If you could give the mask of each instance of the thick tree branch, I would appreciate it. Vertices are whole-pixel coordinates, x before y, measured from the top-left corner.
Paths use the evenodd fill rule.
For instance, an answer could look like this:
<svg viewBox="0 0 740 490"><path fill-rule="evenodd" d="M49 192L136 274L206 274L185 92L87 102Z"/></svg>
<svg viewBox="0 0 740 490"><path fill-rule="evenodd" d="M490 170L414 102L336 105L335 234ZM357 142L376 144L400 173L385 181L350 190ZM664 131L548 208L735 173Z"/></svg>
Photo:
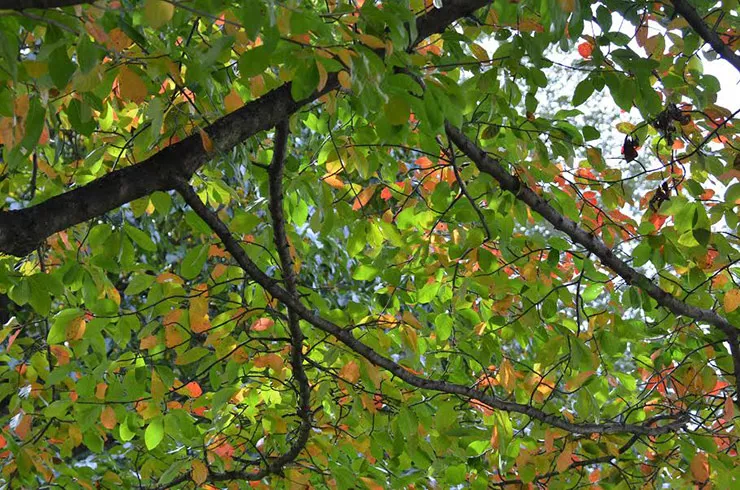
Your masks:
<svg viewBox="0 0 740 490"><path fill-rule="evenodd" d="M62 194L37 205L22 210L0 212L0 251L18 256L24 255L35 249L39 242L52 234L105 213L122 205L158 190L174 190L175 181L182 178L189 179L195 171L213 157L214 153L209 153L204 149L201 136L197 133L164 149L142 162L111 173L87 185ZM227 151L260 131L268 129L306 104L337 87L338 83L333 75L322 92L316 92L304 100L296 102L291 98L289 82L217 121L205 130L211 138L217 151Z"/></svg>
<svg viewBox="0 0 740 490"><path fill-rule="evenodd" d="M39 243L52 234L101 215L122 205L160 190L174 190L176 180L187 179L216 154L206 153L199 134L195 134L182 141L166 148L144 161L111 173L85 186L73 190L26 209L0 212L0 252L18 256L26 255L36 248ZM315 92L304 100L293 101L289 82L217 121L205 129L218 152L227 151L260 131L271 128L301 107L334 90L339 86L336 74L331 74L323 90ZM416 45L431 34L443 31L449 24L487 4L491 0L447 0L442 9L434 9L416 19L418 35L412 46Z"/></svg>
<svg viewBox="0 0 740 490"><path fill-rule="evenodd" d="M17 10L17 11L29 9L49 9L65 7L77 5L93 3L95 0L0 0L0 10Z"/></svg>
<svg viewBox="0 0 740 490"><path fill-rule="evenodd" d="M694 7L686 0L671 0L676 13L680 14L703 40L710 44L717 54L728 62L740 73L740 56L721 40L717 33L710 29Z"/></svg>
<svg viewBox="0 0 740 490"><path fill-rule="evenodd" d="M319 329L330 334L376 366L383 368L407 383L418 388L461 396L465 399L476 400L495 409L525 415L540 422L577 434L606 434L629 433L635 435L658 435L676 432L686 424L688 419L685 415L677 416L674 421L658 427L652 427L646 423L642 425L622 423L573 423L562 417L547 413L535 407L505 400L466 386L439 380L434 380L415 375L390 359L380 354L354 337L351 329L345 329L327 320L308 308L297 298L280 286L276 280L266 275L250 258L215 212L207 208L187 182L182 181L177 189L186 202L205 223L213 230L223 243L226 249L248 275L268 292L296 313L304 320Z"/></svg>
<svg viewBox="0 0 740 490"><path fill-rule="evenodd" d="M496 160L490 157L456 127L446 123L447 134L459 149L472 160L480 171L493 177L503 189L513 193L516 197L542 216L558 230L568 235L572 240L599 258L603 265L619 275L627 284L634 285L644 291L660 305L676 315L683 316L712 325L725 334L730 345L736 379L740 373L740 345L738 341L738 329L725 318L714 311L690 305L673 296L656 285L648 278L617 257L605 243L594 235L579 227L577 223L564 216L517 178L511 174Z"/></svg>

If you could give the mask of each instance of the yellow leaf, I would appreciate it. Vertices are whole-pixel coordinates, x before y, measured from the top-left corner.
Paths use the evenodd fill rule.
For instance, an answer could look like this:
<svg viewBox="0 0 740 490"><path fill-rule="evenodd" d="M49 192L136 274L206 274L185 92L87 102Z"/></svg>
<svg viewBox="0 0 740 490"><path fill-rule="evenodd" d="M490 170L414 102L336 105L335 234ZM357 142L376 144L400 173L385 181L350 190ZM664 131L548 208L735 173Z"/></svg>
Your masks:
<svg viewBox="0 0 740 490"><path fill-rule="evenodd" d="M486 50L482 47L476 43L472 43L470 46L471 51L477 60L482 61L489 61L489 56Z"/></svg>
<svg viewBox="0 0 740 490"><path fill-rule="evenodd" d="M158 402L163 400L165 389L164 384L159 376L156 371L152 370L151 381L151 395L153 400Z"/></svg>
<svg viewBox="0 0 740 490"><path fill-rule="evenodd" d="M214 150L214 145L212 140L208 134L203 130L199 128L199 132L204 150L208 153L212 153Z"/></svg>
<svg viewBox="0 0 740 490"><path fill-rule="evenodd" d="M150 26L156 29L164 25L171 20L174 14L174 10L175 8L173 4L160 0L146 0L144 8L144 16Z"/></svg>
<svg viewBox="0 0 740 490"><path fill-rule="evenodd" d="M357 36L361 42L367 46L374 49L384 49L385 45L384 41L374 36L367 34L361 34Z"/></svg>
<svg viewBox="0 0 740 490"><path fill-rule="evenodd" d="M502 386L509 392L513 391L514 387L516 383L516 374L511 363L508 359L504 359L499 368L497 379Z"/></svg>
<svg viewBox="0 0 740 490"><path fill-rule="evenodd" d="M189 314L190 328L194 333L201 333L211 328L208 313L208 298L207 285L201 284L194 288L194 293L201 292L190 298Z"/></svg>
<svg viewBox="0 0 740 490"><path fill-rule="evenodd" d="M727 292L724 297L724 308L726 313L732 312L740 306L740 289L734 289Z"/></svg>
<svg viewBox="0 0 740 490"><path fill-rule="evenodd" d="M138 103L143 102L148 94L148 90L143 80L137 73L126 66L122 66L119 71L118 80L119 92L121 99L128 100Z"/></svg>
<svg viewBox="0 0 740 490"><path fill-rule="evenodd" d="M366 477L360 477L360 478L368 490L382 490L384 487L376 482L370 478Z"/></svg>
<svg viewBox="0 0 740 490"><path fill-rule="evenodd" d="M86 328L86 322L83 316L80 317L72 320L68 325L66 331L66 338L69 342L69 340L79 340L83 338Z"/></svg>
<svg viewBox="0 0 740 490"><path fill-rule="evenodd" d="M206 480L208 476L208 470L207 466L203 462L199 460L192 461L192 470L191 474L193 482L198 485L202 485Z"/></svg>
<svg viewBox="0 0 740 490"><path fill-rule="evenodd" d="M416 330L406 325L401 327L402 338L405 342L414 352L418 352L418 336Z"/></svg>
<svg viewBox="0 0 740 490"><path fill-rule="evenodd" d="M341 86L343 88L346 90L350 90L352 85L351 81L351 77L349 73L346 71L341 71L338 75L338 79Z"/></svg>
<svg viewBox="0 0 740 490"><path fill-rule="evenodd" d="M328 74L326 69L322 63L317 60L316 63L319 75L319 82L317 86L317 91L321 91L326 85L328 78Z"/></svg>

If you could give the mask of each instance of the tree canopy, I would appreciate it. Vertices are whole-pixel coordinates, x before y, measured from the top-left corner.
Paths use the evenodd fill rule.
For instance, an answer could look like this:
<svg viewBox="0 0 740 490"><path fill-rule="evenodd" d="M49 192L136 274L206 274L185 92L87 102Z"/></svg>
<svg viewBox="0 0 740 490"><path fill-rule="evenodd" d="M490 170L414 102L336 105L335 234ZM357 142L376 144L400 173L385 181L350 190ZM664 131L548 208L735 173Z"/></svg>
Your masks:
<svg viewBox="0 0 740 490"><path fill-rule="evenodd" d="M719 91L736 89L704 71L709 60L740 72L737 1L441 0L336 1L0 0L0 462L0 484L7 488L579 488L735 488L738 484L740 336L740 218L740 137L735 126L740 108L719 106ZM566 99L545 100L558 82L568 90ZM623 112L604 122L607 105Z"/></svg>

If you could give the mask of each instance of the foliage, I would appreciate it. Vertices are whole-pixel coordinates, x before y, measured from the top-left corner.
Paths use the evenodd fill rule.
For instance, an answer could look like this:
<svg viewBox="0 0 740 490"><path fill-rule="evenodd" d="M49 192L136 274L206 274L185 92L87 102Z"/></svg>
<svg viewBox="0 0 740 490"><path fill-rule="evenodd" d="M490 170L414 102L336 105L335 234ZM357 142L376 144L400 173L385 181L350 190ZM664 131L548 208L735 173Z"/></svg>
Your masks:
<svg viewBox="0 0 740 490"><path fill-rule="evenodd" d="M506 0L272 1L0 0L0 17L0 193L5 207L0 212L0 379L0 480L6 487L163 488L571 488L589 483L600 488L736 486L740 302L738 220L740 156L735 113L715 103L721 81L703 72L702 59L719 57L739 71L737 7L707 0L660 2L609 0ZM638 119L607 121L621 134L620 141L605 141L586 107L606 98ZM548 76L559 50L578 57L559 72L573 77L567 102L539 104L560 80Z"/></svg>

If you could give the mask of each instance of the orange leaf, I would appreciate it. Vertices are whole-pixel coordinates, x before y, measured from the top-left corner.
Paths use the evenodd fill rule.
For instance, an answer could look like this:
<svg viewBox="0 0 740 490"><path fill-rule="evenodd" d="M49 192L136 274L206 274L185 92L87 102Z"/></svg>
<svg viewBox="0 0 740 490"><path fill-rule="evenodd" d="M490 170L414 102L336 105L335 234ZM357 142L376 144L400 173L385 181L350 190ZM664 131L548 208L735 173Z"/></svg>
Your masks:
<svg viewBox="0 0 740 490"><path fill-rule="evenodd" d="M176 275L170 272L165 272L156 277L156 283L162 284L168 282L172 282L181 285L184 283L183 279Z"/></svg>
<svg viewBox="0 0 740 490"><path fill-rule="evenodd" d="M727 292L724 297L724 308L726 313L732 312L740 306L740 289L734 289Z"/></svg>
<svg viewBox="0 0 740 490"><path fill-rule="evenodd" d="M354 202L352 209L356 211L364 207L369 201L373 195L375 191L376 185L371 185L362 190L357 196Z"/></svg>
<svg viewBox="0 0 740 490"><path fill-rule="evenodd" d="M327 174L321 179L330 186L338 189L342 189L345 187L345 183L335 174Z"/></svg>
<svg viewBox="0 0 740 490"><path fill-rule="evenodd" d="M359 379L360 373L359 369L359 365L354 361L350 361L341 368L339 375L344 379L351 383L356 383Z"/></svg>
<svg viewBox="0 0 740 490"><path fill-rule="evenodd" d="M278 355L273 353L256 356L254 359L254 363L255 367L260 368L268 367L269 366L272 370L277 372L281 371L284 363L282 358Z"/></svg>
<svg viewBox="0 0 740 490"><path fill-rule="evenodd" d="M117 419L114 409L110 406L106 406L103 410L101 414L100 419L102 424L106 429L111 430L116 427Z"/></svg>
<svg viewBox="0 0 740 490"><path fill-rule="evenodd" d="M95 397L101 400L105 400L105 396L108 386L106 383L98 383L96 386Z"/></svg>
<svg viewBox="0 0 740 490"><path fill-rule="evenodd" d="M55 356L57 361L57 365L61 366L69 363L71 355L69 350L65 347L61 345L51 345L50 348L51 353Z"/></svg>
<svg viewBox="0 0 740 490"><path fill-rule="evenodd" d="M18 437L22 440L26 438L29 433L32 423L32 416L27 414L23 414L19 422L15 428L14 431Z"/></svg>
<svg viewBox="0 0 740 490"><path fill-rule="evenodd" d="M167 348L172 348L178 346L184 342L184 339L181 331L177 324L172 323L165 325L165 344Z"/></svg>
<svg viewBox="0 0 740 490"><path fill-rule="evenodd" d="M158 342L157 336L153 335L151 335L141 339L139 349L143 350L144 349L151 349L157 346Z"/></svg>
<svg viewBox="0 0 740 490"><path fill-rule="evenodd" d="M208 470L207 466L203 462L199 460L192 461L192 470L191 474L193 482L198 485L202 485L206 480L208 476Z"/></svg>
<svg viewBox="0 0 740 490"><path fill-rule="evenodd" d="M232 88L232 89L226 97L224 97L224 106L227 113L232 112L238 109L243 105L243 101L236 90Z"/></svg>
<svg viewBox="0 0 740 490"><path fill-rule="evenodd" d="M570 444L566 444L563 450L558 457L556 463L556 467L558 472L562 472L566 470L572 463L572 448Z"/></svg>
<svg viewBox="0 0 740 490"><path fill-rule="evenodd" d="M256 320L251 326L251 330L258 331L264 331L268 329L274 325L274 321L272 319L263 317Z"/></svg>
<svg viewBox="0 0 740 490"><path fill-rule="evenodd" d="M706 453L701 452L697 452L693 458L690 464L690 468L692 476L696 482L704 482L708 480L710 475L708 459Z"/></svg>
<svg viewBox="0 0 740 490"><path fill-rule="evenodd" d="M142 78L134 71L124 65L120 69L118 78L119 94L123 100L129 100L138 103L143 102L148 94L148 90L146 85Z"/></svg>
<svg viewBox="0 0 740 490"><path fill-rule="evenodd" d="M723 409L724 413L724 418L729 421L732 421L735 415L735 408L734 403L731 396L727 396L725 400Z"/></svg>
<svg viewBox="0 0 740 490"><path fill-rule="evenodd" d="M199 384L195 381L192 381L190 382L184 386L184 388L189 394L192 398L196 398L202 395L202 389Z"/></svg>
<svg viewBox="0 0 740 490"><path fill-rule="evenodd" d="M208 134L203 130L199 128L199 132L201 139L202 145L206 153L212 153L214 150L214 145L212 140Z"/></svg>

